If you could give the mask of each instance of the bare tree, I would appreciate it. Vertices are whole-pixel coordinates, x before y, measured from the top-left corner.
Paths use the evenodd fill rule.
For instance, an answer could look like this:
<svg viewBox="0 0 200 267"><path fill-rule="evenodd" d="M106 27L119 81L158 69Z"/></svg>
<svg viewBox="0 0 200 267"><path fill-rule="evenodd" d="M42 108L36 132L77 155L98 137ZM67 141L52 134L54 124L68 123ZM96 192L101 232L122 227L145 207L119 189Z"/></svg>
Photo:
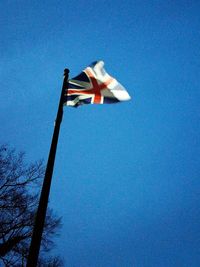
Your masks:
<svg viewBox="0 0 200 267"><path fill-rule="evenodd" d="M44 176L44 166L42 161L37 161L31 164L26 164L24 158L24 153L18 153L5 145L1 145L0 148L0 261L6 266L25 266L28 254L36 211L38 204L38 197L41 186L41 182ZM62 266L61 261L58 257L51 258L45 261L43 255L49 251L53 246L53 242L52 238L56 233L61 224L60 219L54 214L52 210L48 209L45 224L41 245L41 251L38 266Z"/></svg>

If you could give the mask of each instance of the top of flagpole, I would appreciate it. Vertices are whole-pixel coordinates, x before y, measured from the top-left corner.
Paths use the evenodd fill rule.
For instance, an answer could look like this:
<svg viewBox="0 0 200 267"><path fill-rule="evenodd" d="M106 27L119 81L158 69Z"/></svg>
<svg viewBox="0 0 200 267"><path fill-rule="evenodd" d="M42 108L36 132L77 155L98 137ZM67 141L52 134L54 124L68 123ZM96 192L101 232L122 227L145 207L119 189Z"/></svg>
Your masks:
<svg viewBox="0 0 200 267"><path fill-rule="evenodd" d="M69 69L65 68L64 71L64 77L66 77L69 73Z"/></svg>
<svg viewBox="0 0 200 267"><path fill-rule="evenodd" d="M63 78L64 76L63 82L63 86L61 96L62 100L62 104L61 103L60 101L60 105L62 105L63 105L64 91L68 88L68 84L69 72L70 72L69 69L65 68L64 71Z"/></svg>

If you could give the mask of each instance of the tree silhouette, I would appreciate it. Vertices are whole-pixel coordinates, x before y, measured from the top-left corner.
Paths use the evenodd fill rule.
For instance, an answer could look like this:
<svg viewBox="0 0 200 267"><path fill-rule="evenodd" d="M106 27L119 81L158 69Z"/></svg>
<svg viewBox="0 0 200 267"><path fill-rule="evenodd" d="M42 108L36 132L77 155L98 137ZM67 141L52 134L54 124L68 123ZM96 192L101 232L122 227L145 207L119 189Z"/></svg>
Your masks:
<svg viewBox="0 0 200 267"><path fill-rule="evenodd" d="M42 180L44 176L44 165L42 161L37 161L31 164L26 164L24 158L24 153L17 153L14 149L10 149L8 145L2 145L0 148L0 261L6 266L25 266L31 239L35 216L38 205L39 195ZM38 262L38 266L62 266L61 260L57 257L47 259L45 255L53 246L53 242L52 238L56 233L61 224L60 218L55 215L51 209L48 209L47 212L42 239L40 257Z"/></svg>

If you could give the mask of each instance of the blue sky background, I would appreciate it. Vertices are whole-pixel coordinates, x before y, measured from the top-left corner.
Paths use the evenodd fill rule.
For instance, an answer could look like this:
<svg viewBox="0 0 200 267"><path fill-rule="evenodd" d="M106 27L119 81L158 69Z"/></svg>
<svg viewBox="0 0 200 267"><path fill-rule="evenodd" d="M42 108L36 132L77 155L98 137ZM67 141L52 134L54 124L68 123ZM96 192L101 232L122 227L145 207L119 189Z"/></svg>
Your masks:
<svg viewBox="0 0 200 267"><path fill-rule="evenodd" d="M57 240L57 251L65 260L65 267L195 267L200 266L200 207L199 203L200 185L199 177L200 163L199 115L200 53L200 1L120 1L116 0L96 1L83 0L71 1L44 1L2 0L0 4L0 52L0 96L1 122L0 141L27 152L27 161L42 158L47 160L62 82L63 68L70 68L70 78L76 75L91 62L100 59L104 60L106 70L115 77L126 87L133 99L129 102L113 105L90 105L75 109L66 107L64 111L50 197L50 203L58 215L62 216L63 227L60 236Z"/></svg>

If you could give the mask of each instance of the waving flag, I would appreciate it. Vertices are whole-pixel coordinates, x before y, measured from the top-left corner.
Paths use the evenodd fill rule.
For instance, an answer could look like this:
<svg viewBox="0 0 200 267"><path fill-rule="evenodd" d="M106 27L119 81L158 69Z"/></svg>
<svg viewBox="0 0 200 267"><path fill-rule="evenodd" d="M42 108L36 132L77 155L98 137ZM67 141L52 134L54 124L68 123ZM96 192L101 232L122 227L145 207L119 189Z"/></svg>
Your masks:
<svg viewBox="0 0 200 267"><path fill-rule="evenodd" d="M65 95L64 104L68 106L77 107L84 104L98 104L113 103L130 100L130 97L128 93L125 89L116 79L112 77L107 73L103 67L105 63L102 61L95 62L85 69L77 76L69 80L69 85Z"/></svg>

